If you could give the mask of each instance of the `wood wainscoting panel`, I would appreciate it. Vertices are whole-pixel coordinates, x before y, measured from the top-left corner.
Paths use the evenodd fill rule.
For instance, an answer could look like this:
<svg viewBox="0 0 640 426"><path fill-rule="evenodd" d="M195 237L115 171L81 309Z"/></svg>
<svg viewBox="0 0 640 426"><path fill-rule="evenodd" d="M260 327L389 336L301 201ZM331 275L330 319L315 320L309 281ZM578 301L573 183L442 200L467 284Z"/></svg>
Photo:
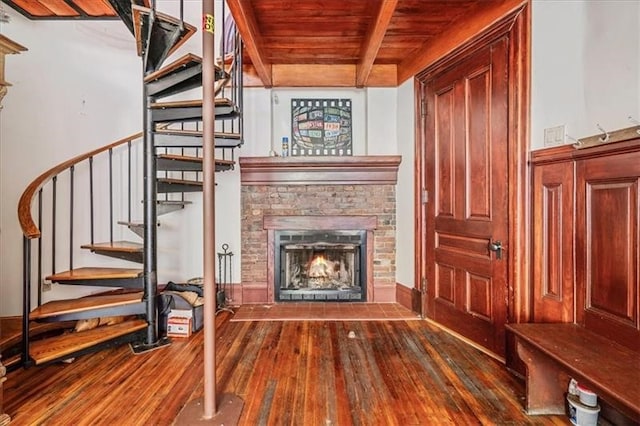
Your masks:
<svg viewBox="0 0 640 426"><path fill-rule="evenodd" d="M640 151L630 153L590 158L576 163L577 210L576 219L576 232L577 322L592 330L614 339L636 351L640 351L640 319L639 256L640 244L639 229L640 213L639 209L640 195Z"/></svg>
<svg viewBox="0 0 640 426"><path fill-rule="evenodd" d="M533 318L534 322L574 322L574 262L573 241L574 229L573 225L574 181L572 160L558 163L536 165L533 170L532 189L532 240L534 249L532 251Z"/></svg>

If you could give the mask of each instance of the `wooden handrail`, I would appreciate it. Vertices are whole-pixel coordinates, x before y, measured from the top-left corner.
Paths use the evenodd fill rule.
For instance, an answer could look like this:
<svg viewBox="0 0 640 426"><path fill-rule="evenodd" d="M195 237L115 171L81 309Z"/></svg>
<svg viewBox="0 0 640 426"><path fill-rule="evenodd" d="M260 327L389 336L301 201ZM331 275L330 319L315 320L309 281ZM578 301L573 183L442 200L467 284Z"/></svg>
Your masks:
<svg viewBox="0 0 640 426"><path fill-rule="evenodd" d="M20 226L25 237L30 239L39 238L41 233L32 216L31 208L33 200L39 190L51 179L72 166L113 148L140 138L143 136L143 132L139 132L84 154L75 157L53 167L42 174L29 184L21 196L18 205L18 215Z"/></svg>

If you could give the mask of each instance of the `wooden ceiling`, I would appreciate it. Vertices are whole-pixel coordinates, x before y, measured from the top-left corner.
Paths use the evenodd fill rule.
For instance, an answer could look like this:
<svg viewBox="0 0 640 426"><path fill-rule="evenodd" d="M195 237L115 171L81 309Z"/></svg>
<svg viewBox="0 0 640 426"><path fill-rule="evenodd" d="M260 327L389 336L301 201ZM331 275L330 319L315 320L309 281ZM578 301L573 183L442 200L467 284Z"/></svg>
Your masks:
<svg viewBox="0 0 640 426"><path fill-rule="evenodd" d="M109 18L117 16L107 0L1 0L5 3L30 19L82 19Z"/></svg>
<svg viewBox="0 0 640 426"><path fill-rule="evenodd" d="M244 42L246 55L246 80L249 85L308 87L339 87L396 86L422 69L502 16L519 7L527 0L329 0L318 1L296 0L227 0L228 8L234 17ZM31 19L72 18L108 18L116 15L107 0L2 0Z"/></svg>

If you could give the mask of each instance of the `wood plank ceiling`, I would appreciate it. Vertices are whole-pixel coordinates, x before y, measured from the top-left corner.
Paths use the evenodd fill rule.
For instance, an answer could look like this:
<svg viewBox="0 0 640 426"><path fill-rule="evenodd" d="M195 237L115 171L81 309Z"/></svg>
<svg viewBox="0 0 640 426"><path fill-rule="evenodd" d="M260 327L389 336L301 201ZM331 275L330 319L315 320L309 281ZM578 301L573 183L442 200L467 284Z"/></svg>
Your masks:
<svg viewBox="0 0 640 426"><path fill-rule="evenodd" d="M277 86L361 87L374 86L394 87L421 70L429 59L452 39L461 38L479 17L489 21L501 13L508 13L525 0L334 0L314 1L274 0L227 0L228 8L234 18L244 42L246 55L245 80L248 84L268 87ZM32 19L73 18L108 18L116 15L107 0L2 0L7 4Z"/></svg>

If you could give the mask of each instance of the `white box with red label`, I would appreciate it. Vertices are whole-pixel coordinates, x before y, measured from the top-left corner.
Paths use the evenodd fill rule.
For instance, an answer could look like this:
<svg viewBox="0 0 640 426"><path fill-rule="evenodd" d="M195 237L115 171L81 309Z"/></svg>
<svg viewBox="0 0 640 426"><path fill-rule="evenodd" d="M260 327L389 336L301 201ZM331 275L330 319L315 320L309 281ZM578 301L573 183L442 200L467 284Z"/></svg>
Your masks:
<svg viewBox="0 0 640 426"><path fill-rule="evenodd" d="M168 315L167 322L167 336L172 337L189 337L192 332L193 315L192 310L171 310Z"/></svg>

